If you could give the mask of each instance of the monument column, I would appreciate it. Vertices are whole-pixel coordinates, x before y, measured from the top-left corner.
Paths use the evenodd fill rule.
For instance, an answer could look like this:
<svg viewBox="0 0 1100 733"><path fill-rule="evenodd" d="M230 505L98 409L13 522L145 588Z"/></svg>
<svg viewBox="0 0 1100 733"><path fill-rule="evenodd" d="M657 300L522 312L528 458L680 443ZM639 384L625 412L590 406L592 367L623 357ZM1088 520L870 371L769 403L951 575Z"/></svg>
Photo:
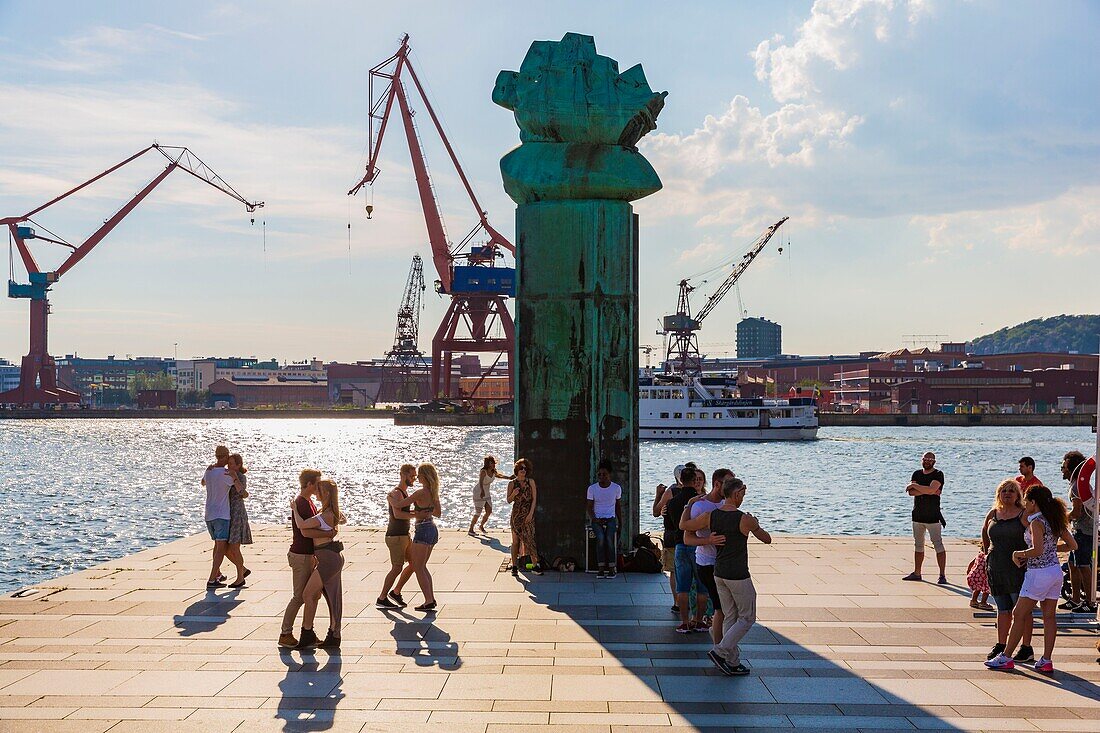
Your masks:
<svg viewBox="0 0 1100 733"><path fill-rule="evenodd" d="M502 71L497 79L492 101L514 112L522 144L501 159L504 188L516 204L517 277L516 326L515 456L530 459L539 489L536 529L540 555L549 561L557 554L584 560L586 492L600 460L608 460L623 491L620 548L627 549L639 526L637 399L638 342L638 225L630 202L660 190L662 184L653 168L637 151L636 144L655 124L667 93L653 93L639 64L620 74L615 60L597 54L592 36L569 33L560 42L534 41L518 72Z"/></svg>

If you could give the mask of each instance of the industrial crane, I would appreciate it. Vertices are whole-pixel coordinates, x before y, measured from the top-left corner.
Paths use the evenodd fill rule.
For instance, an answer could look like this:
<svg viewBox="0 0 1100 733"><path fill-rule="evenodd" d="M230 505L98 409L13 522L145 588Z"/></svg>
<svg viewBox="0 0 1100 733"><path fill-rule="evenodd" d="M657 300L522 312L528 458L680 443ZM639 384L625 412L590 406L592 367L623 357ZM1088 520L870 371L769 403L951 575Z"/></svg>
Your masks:
<svg viewBox="0 0 1100 733"><path fill-rule="evenodd" d="M425 289L422 258L416 253L413 258L402 300L397 313L397 321L393 346L387 354L383 365L381 381L375 402L386 400L385 392L387 384L394 380L398 382L390 396L393 401L403 402L416 401L419 397L419 389L416 376L426 372L427 365L418 343L420 314L422 307L422 294ZM397 378L391 380L391 374Z"/></svg>
<svg viewBox="0 0 1100 733"><path fill-rule="evenodd" d="M510 241L492 227L473 190L409 59L409 37L406 33L394 55L370 69L368 81L369 115L368 160L364 176L348 193L354 196L367 185L373 185L380 173L377 163L386 130L396 103L405 132L438 279L435 284L437 292L451 298L448 309L433 338L431 372L433 398L454 398L451 375L453 354L466 352L498 354L469 393L460 396L466 399L482 399L476 391L504 356L511 355L514 345L514 324L504 300L515 292L515 268L496 265L506 250L514 255L515 248ZM467 193L479 220L456 246L448 239L418 134L404 81L407 76L411 80ZM483 244L471 244L482 231L488 239ZM512 380L512 361L509 357L507 366L510 388ZM504 337L492 336L495 325L499 325ZM374 207L368 203L366 207L369 219ZM375 93L376 79L381 91Z"/></svg>
<svg viewBox="0 0 1100 733"><path fill-rule="evenodd" d="M30 333L28 354L22 360L19 387L0 394L0 404L15 404L25 406L71 403L80 402L79 394L57 384L55 360L48 354L48 293L61 277L87 255L149 194L174 170L182 170L244 204L250 214L265 204L247 200L187 148L154 144L22 216L0 218L0 224L8 228L10 241L17 250L28 273L29 283L16 283L12 257L7 297L30 299ZM72 244L33 220L36 215L146 154L153 149L168 159L168 165L81 244ZM39 240L68 248L72 252L55 271L42 271L28 246L28 240ZM50 236L40 234L36 228L48 232Z"/></svg>
<svg viewBox="0 0 1100 733"><path fill-rule="evenodd" d="M685 376L698 376L702 371L702 356L699 351L697 335L703 321L733 287L781 226L790 217L785 217L766 229L732 270L695 316L691 315L689 296L696 288L688 279L680 280L677 313L664 316L662 323L663 329L657 333L668 337L665 367L666 374L676 372Z"/></svg>

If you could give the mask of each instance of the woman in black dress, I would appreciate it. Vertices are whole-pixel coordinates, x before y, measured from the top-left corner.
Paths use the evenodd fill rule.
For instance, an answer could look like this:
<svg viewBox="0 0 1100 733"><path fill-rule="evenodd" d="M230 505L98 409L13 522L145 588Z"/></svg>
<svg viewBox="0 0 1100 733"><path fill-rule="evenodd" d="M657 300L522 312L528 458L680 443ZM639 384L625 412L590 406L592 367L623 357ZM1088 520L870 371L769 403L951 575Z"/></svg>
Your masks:
<svg viewBox="0 0 1100 733"><path fill-rule="evenodd" d="M1028 526L1024 513L1021 488L1015 480L1009 479L1001 482L997 488L994 503L985 520L982 531L982 548L987 556L987 573L991 595L997 608L997 643L986 658L991 660L1004 651L1012 621L1012 613L1024 580L1025 569L1016 565L1012 558L1013 551L1028 549L1026 531ZM1031 644L1032 629L1028 626L1025 630L1021 648L1014 658L1018 661L1028 661L1033 655Z"/></svg>

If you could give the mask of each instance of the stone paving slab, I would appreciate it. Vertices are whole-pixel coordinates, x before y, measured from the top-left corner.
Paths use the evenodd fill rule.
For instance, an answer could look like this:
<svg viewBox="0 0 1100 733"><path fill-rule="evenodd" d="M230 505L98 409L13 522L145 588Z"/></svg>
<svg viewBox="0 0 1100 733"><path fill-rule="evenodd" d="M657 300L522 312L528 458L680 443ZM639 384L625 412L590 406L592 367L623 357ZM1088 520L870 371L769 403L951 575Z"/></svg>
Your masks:
<svg viewBox="0 0 1100 733"><path fill-rule="evenodd" d="M757 624L741 647L752 676L726 679L707 660L708 636L676 634L666 576L625 574L607 582L582 573L513 579L503 568L506 538L499 533L475 538L445 530L431 560L440 609L431 616L410 610L421 600L414 580L405 590L410 609L382 612L372 606L388 560L380 530L345 528L345 620L341 653L286 651L274 646L289 587L286 527L257 527L245 557L253 572L245 589L204 590L210 542L199 534L33 587L30 596L0 598L0 731L164 732L187 731L391 731L398 726L450 733L565 731L581 733L819 730L1100 731L1100 666L1096 662L1096 630L1082 617L1063 616L1052 678L1022 668L1010 674L989 672L980 664L995 639L992 614L970 610L963 576L975 545L960 540L949 543L949 586L901 581L911 562L911 541L906 538L777 536L773 546L751 545L753 576L760 593ZM322 608L317 627L328 625Z"/></svg>

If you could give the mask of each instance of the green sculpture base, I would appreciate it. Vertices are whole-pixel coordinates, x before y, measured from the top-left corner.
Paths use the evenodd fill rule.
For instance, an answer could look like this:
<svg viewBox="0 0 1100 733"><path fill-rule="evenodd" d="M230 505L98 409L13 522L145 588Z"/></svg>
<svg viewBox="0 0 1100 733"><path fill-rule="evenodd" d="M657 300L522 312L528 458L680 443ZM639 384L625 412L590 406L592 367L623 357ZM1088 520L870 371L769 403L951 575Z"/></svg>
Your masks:
<svg viewBox="0 0 1100 733"><path fill-rule="evenodd" d="M586 547L586 492L602 459L612 463L613 479L623 487L619 550L628 550L639 523L637 400L637 298L638 226L629 202L656 192L661 186L658 175L635 147L640 138L655 127L666 93L653 93L639 65L620 73L615 60L596 54L593 37L569 33L560 42L534 41L518 72L500 71L493 92L494 102L514 112L522 144L500 161L505 189L517 204L516 393L516 456L531 460L539 489L535 521L539 556L546 561L568 555L583 563Z"/></svg>
<svg viewBox="0 0 1100 733"><path fill-rule="evenodd" d="M614 480L623 487L620 547L638 532L638 479L636 374L638 367L636 342L638 242L632 206L626 201L574 200L525 204L517 207L518 254L517 343L516 456L531 459L540 490L535 529L541 551L549 561L556 555L570 555L583 562L586 492L600 460L609 460L614 468Z"/></svg>

